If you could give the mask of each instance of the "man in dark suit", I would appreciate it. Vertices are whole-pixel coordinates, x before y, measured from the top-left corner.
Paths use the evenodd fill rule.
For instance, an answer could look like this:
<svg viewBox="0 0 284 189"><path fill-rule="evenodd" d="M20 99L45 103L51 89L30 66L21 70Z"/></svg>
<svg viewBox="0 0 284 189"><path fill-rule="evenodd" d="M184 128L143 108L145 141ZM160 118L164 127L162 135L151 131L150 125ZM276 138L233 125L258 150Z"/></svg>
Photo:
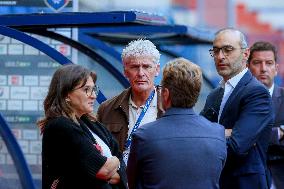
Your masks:
<svg viewBox="0 0 284 189"><path fill-rule="evenodd" d="M268 42L262 41L254 43L250 49L250 55L248 59L248 67L254 76L266 86L269 92L272 97L273 108L275 116L274 125L272 129L271 143L268 149L268 165L270 170L272 174L273 184L277 189L284 187L284 154L283 127L279 127L284 124L284 88L278 86L274 83L274 79L277 74L278 70L277 57L277 52L275 46Z"/></svg>
<svg viewBox="0 0 284 189"><path fill-rule="evenodd" d="M246 67L246 63L249 55L249 51L245 37L243 33L233 28L226 28L217 32L213 43L213 47L210 51L211 55L214 59L216 68L219 75L223 78L220 83L220 87L212 91L207 98L205 106L201 113L210 120L217 121L224 126L227 139L227 158L226 163L220 178L220 189L267 189L268 185L266 177L266 153L268 145L268 138L270 137L273 118L271 98L267 90L257 79L253 77L250 71ZM224 91L223 94L219 94L219 91Z"/></svg>
<svg viewBox="0 0 284 189"><path fill-rule="evenodd" d="M226 157L226 145L224 129L221 125L211 122L195 113L192 108L197 100L201 89L202 75L200 68L186 59L179 58L167 63L163 71L162 88L161 94L163 107L167 111L160 119L142 126L133 134L133 140L130 151L127 169L128 183L130 189L154 188L173 189L215 189L219 188L219 179Z"/></svg>

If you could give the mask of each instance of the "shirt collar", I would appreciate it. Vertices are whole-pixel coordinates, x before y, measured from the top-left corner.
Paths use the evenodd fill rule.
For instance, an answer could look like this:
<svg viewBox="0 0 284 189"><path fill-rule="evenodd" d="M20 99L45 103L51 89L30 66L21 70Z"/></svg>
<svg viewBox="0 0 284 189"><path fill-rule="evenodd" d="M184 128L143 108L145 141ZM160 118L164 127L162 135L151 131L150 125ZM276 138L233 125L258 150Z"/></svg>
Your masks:
<svg viewBox="0 0 284 189"><path fill-rule="evenodd" d="M245 68L245 69L233 77L231 78L226 82L222 79L220 82L220 84L223 88L227 82L228 85L229 84L234 88L236 87L238 83L248 70L248 68Z"/></svg>
<svg viewBox="0 0 284 189"><path fill-rule="evenodd" d="M274 82L271 87L268 89L271 96L272 96L274 88Z"/></svg>
<svg viewBox="0 0 284 189"><path fill-rule="evenodd" d="M150 105L150 107L156 107L157 103L157 92L156 88L154 89L155 91L154 97ZM137 105L134 103L131 97L131 94L129 97L129 106L130 104L133 108L138 109ZM140 107L140 108L144 108L145 104L141 106Z"/></svg>

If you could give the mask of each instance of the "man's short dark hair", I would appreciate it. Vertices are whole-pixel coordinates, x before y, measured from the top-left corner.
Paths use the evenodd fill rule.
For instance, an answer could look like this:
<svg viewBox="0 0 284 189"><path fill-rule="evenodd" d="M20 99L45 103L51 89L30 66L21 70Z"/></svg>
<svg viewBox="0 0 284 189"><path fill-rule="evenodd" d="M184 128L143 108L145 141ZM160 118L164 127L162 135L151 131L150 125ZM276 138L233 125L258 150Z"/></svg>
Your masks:
<svg viewBox="0 0 284 189"><path fill-rule="evenodd" d="M277 52L276 47L269 42L263 41L257 41L259 42L255 42L250 48L250 54L248 60L248 65L252 59L253 53L257 51L272 51L274 55L274 59L276 63L277 59Z"/></svg>

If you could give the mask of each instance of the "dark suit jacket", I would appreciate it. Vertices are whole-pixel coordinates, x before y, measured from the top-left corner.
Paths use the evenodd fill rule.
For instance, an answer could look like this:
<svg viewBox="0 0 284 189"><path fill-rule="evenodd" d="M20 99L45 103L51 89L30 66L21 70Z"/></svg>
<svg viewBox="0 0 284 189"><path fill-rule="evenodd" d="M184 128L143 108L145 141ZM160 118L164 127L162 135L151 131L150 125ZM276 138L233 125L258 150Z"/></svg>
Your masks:
<svg viewBox="0 0 284 189"><path fill-rule="evenodd" d="M129 189L145 189L149 188L170 189L219 189L218 180L226 158L226 144L224 134L224 128L218 124L210 122L202 117L194 113L193 109L171 108L159 119L153 122L143 125L134 133L127 168L127 174L129 181Z"/></svg>
<svg viewBox="0 0 284 189"><path fill-rule="evenodd" d="M272 96L273 107L275 118L275 122L273 128L272 127L271 143L268 148L268 166L271 172L274 184L276 188L280 188L284 186L284 174L283 176L284 170L284 140L279 141L278 133L278 129L280 125L284 125L284 88L282 88L274 84L274 88Z"/></svg>
<svg viewBox="0 0 284 189"><path fill-rule="evenodd" d="M64 116L49 120L43 132L42 155L42 168L43 170L42 175L43 189L50 189L52 183L55 179L59 179L59 183L57 189L75 189L82 188L86 189L91 188L109 189L126 188L126 178L125 165L120 154L117 142L113 139L111 134L103 126L97 122L92 122L86 117L81 118L79 125ZM106 161L106 157L102 156L98 150L94 147L94 138L87 128L86 125L104 141L109 147L113 155L121 159L122 164L119 172L122 181L120 185L111 185L104 181L96 179L96 174Z"/></svg>
<svg viewBox="0 0 284 189"><path fill-rule="evenodd" d="M266 173L266 154L270 136L273 119L272 106L271 98L266 88L258 81L252 75L249 70L241 79L231 94L224 107L219 122L222 125L227 129L232 129L232 135L227 138L227 149L228 157L220 179L220 184L221 188L231 189L238 188L256 188L258 189L267 188ZM207 98L204 110L200 113L205 116L206 111L211 108L216 100L216 89Z"/></svg>
<svg viewBox="0 0 284 189"><path fill-rule="evenodd" d="M280 142L279 141L278 135L278 131L277 131L280 125L284 125L284 88L282 88L276 85L274 85L274 88L272 96L272 100L273 108L275 116L274 126L272 130L272 134L271 143L272 145L276 145L284 146L284 141Z"/></svg>

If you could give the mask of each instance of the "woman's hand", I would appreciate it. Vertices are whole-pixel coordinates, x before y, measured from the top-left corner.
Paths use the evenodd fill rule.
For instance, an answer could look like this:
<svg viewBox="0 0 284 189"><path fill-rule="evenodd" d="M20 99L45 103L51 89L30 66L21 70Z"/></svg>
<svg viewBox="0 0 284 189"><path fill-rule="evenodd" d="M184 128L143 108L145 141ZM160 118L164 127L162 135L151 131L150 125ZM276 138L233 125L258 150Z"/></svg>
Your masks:
<svg viewBox="0 0 284 189"><path fill-rule="evenodd" d="M109 158L107 158L107 160L103 166L102 168L101 166L101 168L96 175L96 178L103 180L105 180L107 181L112 179L112 175L113 177L117 171L120 164L119 159L117 157L113 156Z"/></svg>
<svg viewBox="0 0 284 189"><path fill-rule="evenodd" d="M120 181L120 175L116 172L108 181L108 183L113 184L118 184Z"/></svg>

